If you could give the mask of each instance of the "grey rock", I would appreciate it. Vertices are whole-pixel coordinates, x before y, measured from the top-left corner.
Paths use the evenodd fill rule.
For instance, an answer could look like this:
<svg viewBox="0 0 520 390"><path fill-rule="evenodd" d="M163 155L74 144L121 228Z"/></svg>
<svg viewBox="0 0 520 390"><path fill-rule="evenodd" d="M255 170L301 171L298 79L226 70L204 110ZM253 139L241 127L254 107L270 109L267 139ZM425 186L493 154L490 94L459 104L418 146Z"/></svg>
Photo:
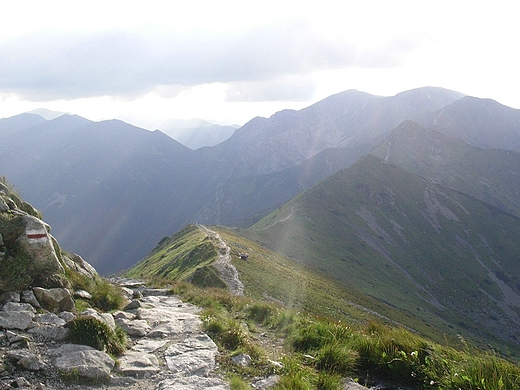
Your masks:
<svg viewBox="0 0 520 390"><path fill-rule="evenodd" d="M4 305L9 302L16 302L14 303L20 302L20 294L17 293L12 291L8 291L3 293L0 295L0 305Z"/></svg>
<svg viewBox="0 0 520 390"><path fill-rule="evenodd" d="M138 377L142 378L149 377L154 374L160 371L158 358L152 354L148 354L140 352L131 352L127 353L119 359L119 364L118 371L124 375Z"/></svg>
<svg viewBox="0 0 520 390"><path fill-rule="evenodd" d="M146 335L151 329L151 328L145 320L129 320L122 318L116 319L116 324L120 326L128 335L138 337L142 337Z"/></svg>
<svg viewBox="0 0 520 390"><path fill-rule="evenodd" d="M234 363L243 367L248 367L252 360L250 356L250 355L242 353L239 354L232 357L232 360Z"/></svg>
<svg viewBox="0 0 520 390"><path fill-rule="evenodd" d="M19 377L15 379L11 385L11 387L23 388L24 387L28 388L32 387L31 383L25 378L23 377Z"/></svg>
<svg viewBox="0 0 520 390"><path fill-rule="evenodd" d="M63 325L67 322L65 320L61 318L57 315L52 313L44 313L40 314L36 314L32 320L40 324L57 325Z"/></svg>
<svg viewBox="0 0 520 390"><path fill-rule="evenodd" d="M27 303L23 303L7 302L2 308L3 311L28 311L34 313L36 312L33 306Z"/></svg>
<svg viewBox="0 0 520 390"><path fill-rule="evenodd" d="M111 372L115 365L114 360L106 353L87 346L70 344L65 344L52 353L57 356L55 363L55 367L64 374L78 375L79 377L96 380L105 380L109 378Z"/></svg>
<svg viewBox="0 0 520 390"><path fill-rule="evenodd" d="M6 358L11 361L12 361L17 365L21 367L30 371L36 371L43 370L47 368L47 364L42 361L38 356L30 352L22 350L14 350L16 351L11 351L6 354Z"/></svg>
<svg viewBox="0 0 520 390"><path fill-rule="evenodd" d="M47 339L59 341L62 341L66 339L70 331L62 326L56 325L41 325L35 327L28 330L29 333L39 335Z"/></svg>
<svg viewBox="0 0 520 390"><path fill-rule="evenodd" d="M67 289L61 288L57 288L47 289L39 287L35 287L33 291L38 301L43 308L51 312L71 311L75 311L75 305L70 293Z"/></svg>
<svg viewBox="0 0 520 390"><path fill-rule="evenodd" d="M24 290L21 295L20 300L22 302L30 304L35 308L41 308L41 306L35 296L33 291L31 290Z"/></svg>
<svg viewBox="0 0 520 390"><path fill-rule="evenodd" d="M63 319L66 322L68 322L74 319L77 316L73 313L68 311L63 311L57 314L59 318Z"/></svg>
<svg viewBox="0 0 520 390"><path fill-rule="evenodd" d="M268 377L258 381L253 384L254 388L264 390L274 388L278 383L280 379L280 376L276 375L272 375Z"/></svg>
<svg viewBox="0 0 520 390"><path fill-rule="evenodd" d="M0 311L0 328L9 329L27 330L32 324L32 320L34 316L34 313L30 311Z"/></svg>
<svg viewBox="0 0 520 390"><path fill-rule="evenodd" d="M157 388L157 390L198 390L202 389L211 390L229 390L230 388L229 384L219 378L213 377L206 377L193 376L189 377L180 377L172 379L168 379L161 382Z"/></svg>
<svg viewBox="0 0 520 390"><path fill-rule="evenodd" d="M141 301L133 299L129 304L125 306L123 310L127 311L130 310L134 310L139 308L142 306Z"/></svg>
<svg viewBox="0 0 520 390"><path fill-rule="evenodd" d="M76 290L73 295L75 299L76 298L79 298L89 300L93 297L92 296L89 292L79 289L81 290Z"/></svg>
<svg viewBox="0 0 520 390"><path fill-rule="evenodd" d="M183 376L208 376L215 368L215 357L217 353L217 348L214 342L205 334L201 334L196 336L190 337L180 343L172 345L166 350L164 355L167 365L171 372Z"/></svg>
<svg viewBox="0 0 520 390"><path fill-rule="evenodd" d="M116 324L114 318L111 314L107 313L101 313L96 311L95 309L89 308L82 312L80 315L93 317L107 324L110 328L114 330L116 328Z"/></svg>
<svg viewBox="0 0 520 390"><path fill-rule="evenodd" d="M132 320L136 318L136 315L132 313L130 313L123 311L118 310L111 314L113 315L114 319L118 319L123 318L123 319Z"/></svg>
<svg viewBox="0 0 520 390"><path fill-rule="evenodd" d="M361 385L357 383L350 379L348 379L344 381L343 386L343 390L368 390L368 388Z"/></svg>

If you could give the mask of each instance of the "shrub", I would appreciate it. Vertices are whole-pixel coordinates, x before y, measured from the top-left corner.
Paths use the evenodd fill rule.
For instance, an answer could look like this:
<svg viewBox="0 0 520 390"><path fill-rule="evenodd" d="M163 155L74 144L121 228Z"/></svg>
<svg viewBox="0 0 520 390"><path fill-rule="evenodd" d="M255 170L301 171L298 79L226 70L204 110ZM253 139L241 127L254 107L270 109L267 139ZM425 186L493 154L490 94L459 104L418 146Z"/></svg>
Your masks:
<svg viewBox="0 0 520 390"><path fill-rule="evenodd" d="M115 355L120 355L125 351L127 343L127 334L118 326L114 331L104 322L96 318L89 316L78 316L66 325L70 330L68 337L68 341L79 344L87 345L102 351Z"/></svg>
<svg viewBox="0 0 520 390"><path fill-rule="evenodd" d="M93 306L103 311L108 311L121 309L126 302L121 290L116 286L101 278L96 284L95 289L92 294L91 302Z"/></svg>
<svg viewBox="0 0 520 390"><path fill-rule="evenodd" d="M352 373L356 368L359 355L346 345L340 342L333 342L335 343L328 344L318 351L316 358L316 369L326 371L330 373L345 374Z"/></svg>

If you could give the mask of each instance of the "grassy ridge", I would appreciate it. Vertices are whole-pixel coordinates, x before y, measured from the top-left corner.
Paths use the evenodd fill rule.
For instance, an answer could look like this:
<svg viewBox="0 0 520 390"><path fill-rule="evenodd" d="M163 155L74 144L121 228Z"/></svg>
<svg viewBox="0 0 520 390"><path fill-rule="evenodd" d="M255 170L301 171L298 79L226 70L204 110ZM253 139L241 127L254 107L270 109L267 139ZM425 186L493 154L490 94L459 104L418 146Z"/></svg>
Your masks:
<svg viewBox="0 0 520 390"><path fill-rule="evenodd" d="M150 254L142 261L125 273L126 277L136 278L140 278L144 276L151 276L165 278L175 280L191 280L198 285L202 286L225 287L225 285L219 278L217 274L210 265L218 255L218 249L214 244L213 240L204 233L195 225L189 225L172 236L163 238Z"/></svg>
<svg viewBox="0 0 520 390"><path fill-rule="evenodd" d="M518 345L507 338L517 333L519 285L520 269L516 266L520 245L516 239L520 234L520 224L518 218L469 196L441 187L372 156L367 156L352 167L329 178L299 196L243 233L256 241L269 243L270 247L316 270L320 270L344 284L393 308L394 319L406 325L409 317L416 317L414 328L426 333L430 327L449 334L460 334L484 345L490 343L504 350L518 350ZM423 322L418 328L416 322Z"/></svg>
<svg viewBox="0 0 520 390"><path fill-rule="evenodd" d="M343 388L342 378L350 377L365 385L383 382L392 386L414 386L412 388L457 390L462 389L479 389L494 390L515 389L520 386L520 367L491 353L486 353L473 348L463 340L451 346L441 345L400 327L391 327L372 321L365 324L333 321L307 313L285 308L279 304L262 302L248 297L238 297L217 289L199 289L187 284L175 283L172 291L186 300L204 307L202 314L205 329L216 342L220 348L219 362L220 368L230 381L232 390L253 388L249 385L258 377L277 374L281 377L274 389L317 389L338 390ZM232 357L244 352L252 358L247 368L232 363Z"/></svg>

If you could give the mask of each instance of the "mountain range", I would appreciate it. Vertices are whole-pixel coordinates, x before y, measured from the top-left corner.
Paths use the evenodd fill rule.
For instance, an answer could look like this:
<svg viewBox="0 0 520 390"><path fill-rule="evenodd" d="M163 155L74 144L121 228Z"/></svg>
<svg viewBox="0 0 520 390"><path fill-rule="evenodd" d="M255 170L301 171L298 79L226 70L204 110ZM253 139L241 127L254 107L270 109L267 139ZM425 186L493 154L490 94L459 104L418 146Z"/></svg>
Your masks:
<svg viewBox="0 0 520 390"><path fill-rule="evenodd" d="M0 135L4 141L0 146L0 173L8 177L27 199L43 212L63 246L83 256L101 272L106 274L130 267L145 256L162 237L168 236L190 222L250 226L323 179L349 166L378 147L379 153L385 153L380 146L396 127L407 119L480 148L500 148L512 153L519 148L519 111L490 100L474 98L442 88L424 87L386 98L352 90L332 96L300 111L285 110L266 118L255 118L236 130L231 137L215 146L191 150L159 131L150 132L117 120L94 122L72 115L64 115L49 121L35 114L24 114L0 120ZM512 212L518 207L513 186L508 193L492 194L495 182L488 182L489 196L483 200ZM466 167L460 173L452 172L452 182ZM485 138L487 133L499 135Z"/></svg>

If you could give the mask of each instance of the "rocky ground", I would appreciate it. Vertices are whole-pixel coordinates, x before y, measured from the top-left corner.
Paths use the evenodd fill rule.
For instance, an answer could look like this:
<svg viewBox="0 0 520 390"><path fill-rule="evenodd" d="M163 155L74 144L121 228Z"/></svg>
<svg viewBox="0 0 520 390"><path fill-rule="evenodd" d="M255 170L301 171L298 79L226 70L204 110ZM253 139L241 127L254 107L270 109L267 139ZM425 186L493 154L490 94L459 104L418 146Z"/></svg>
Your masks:
<svg viewBox="0 0 520 390"><path fill-rule="evenodd" d="M64 341L67 330L63 325L74 316L71 312L45 313L40 309L37 315L32 305L26 303L8 302L3 306L0 317L0 326L5 329L0 333L0 355L3 361L3 367L0 371L0 389L20 388L43 389L92 389L125 388L129 390L211 389L218 390L229 389L229 385L216 374L215 356L218 352L215 343L201 331L201 321L197 314L199 309L193 305L184 303L164 290L148 289L137 283L125 287L130 295L139 296L123 311L103 316L108 323L120 325L130 336L132 344L128 351L115 360L104 352L85 346L69 344ZM24 318L25 322L7 322L5 318L14 316Z"/></svg>

